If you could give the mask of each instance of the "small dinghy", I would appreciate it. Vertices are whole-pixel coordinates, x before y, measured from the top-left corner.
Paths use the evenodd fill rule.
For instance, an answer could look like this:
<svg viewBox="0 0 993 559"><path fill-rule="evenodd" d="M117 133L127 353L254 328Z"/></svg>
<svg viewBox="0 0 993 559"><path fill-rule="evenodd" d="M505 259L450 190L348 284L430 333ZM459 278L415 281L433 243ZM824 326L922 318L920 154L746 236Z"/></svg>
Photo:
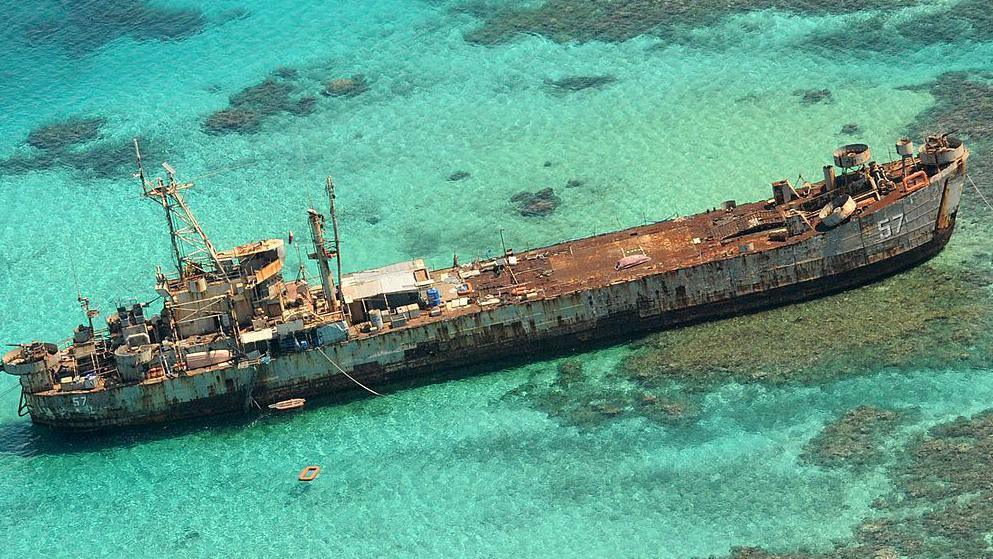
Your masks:
<svg viewBox="0 0 993 559"><path fill-rule="evenodd" d="M302 409L305 404L305 399L299 398L295 398L273 403L268 406L269 409L279 412L284 412Z"/></svg>
<svg viewBox="0 0 993 559"><path fill-rule="evenodd" d="M305 468L301 471L297 479L302 482L309 482L315 480L319 474L321 470L319 466L313 465Z"/></svg>

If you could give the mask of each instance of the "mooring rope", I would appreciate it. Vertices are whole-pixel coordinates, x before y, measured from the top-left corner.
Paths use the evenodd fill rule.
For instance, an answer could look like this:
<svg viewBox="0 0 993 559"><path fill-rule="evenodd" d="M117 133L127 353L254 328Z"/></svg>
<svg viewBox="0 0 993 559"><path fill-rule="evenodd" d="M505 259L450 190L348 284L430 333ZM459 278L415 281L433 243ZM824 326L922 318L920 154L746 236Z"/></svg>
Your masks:
<svg viewBox="0 0 993 559"><path fill-rule="evenodd" d="M15 389L20 388L20 383L18 382L12 386L0 393L0 398L2 398L6 396L15 390Z"/></svg>
<svg viewBox="0 0 993 559"><path fill-rule="evenodd" d="M971 177L971 175L966 175L969 179L972 185L977 193L988 207L993 211L993 206L981 191L974 181Z"/></svg>
<svg viewBox="0 0 993 559"><path fill-rule="evenodd" d="M350 375L343 369L333 360L320 348L316 348L337 370L343 374L350 380L354 383L370 393L377 396L383 396L379 393L366 386Z"/></svg>

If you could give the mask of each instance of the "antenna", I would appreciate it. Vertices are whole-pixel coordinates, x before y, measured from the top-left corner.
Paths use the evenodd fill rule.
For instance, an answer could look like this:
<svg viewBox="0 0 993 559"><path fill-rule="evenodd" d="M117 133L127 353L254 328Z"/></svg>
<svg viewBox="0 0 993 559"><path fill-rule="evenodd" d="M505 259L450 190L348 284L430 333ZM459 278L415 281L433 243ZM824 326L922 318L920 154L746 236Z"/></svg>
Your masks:
<svg viewBox="0 0 993 559"><path fill-rule="evenodd" d="M133 141L137 163L138 171L135 175L136 178L139 178L144 194L147 195L149 190L149 184L145 177L139 145L137 138L133 138Z"/></svg>
<svg viewBox="0 0 993 559"><path fill-rule="evenodd" d="M174 182L174 178L176 174L176 170L167 162L163 162L161 165L165 170L168 176L169 176L170 182Z"/></svg>
<svg viewBox="0 0 993 559"><path fill-rule="evenodd" d="M301 253L300 244L296 242L296 250L298 262L298 273L297 280L307 282L306 269L305 263L302 257ZM289 231L289 237L290 243L293 244L294 238L293 232Z"/></svg>
<svg viewBox="0 0 993 559"><path fill-rule="evenodd" d="M179 191L192 187L192 183L177 183L175 179L176 169L166 162L161 163L168 176L168 184L160 178L153 183L147 180L144 173L138 141L135 137L133 141L138 164L138 178L142 181L143 194L163 207L170 234L175 261L180 278L204 273L211 264L216 272L223 275L223 266L217 253L208 237Z"/></svg>
<svg viewBox="0 0 993 559"><path fill-rule="evenodd" d="M93 318L99 315L99 310L90 308L90 301L88 297L84 297L81 292L75 260L72 249L70 245L68 233L65 231L65 246L67 249L69 262L74 284L77 294L77 301L80 305L87 319L91 334L94 331Z"/></svg>

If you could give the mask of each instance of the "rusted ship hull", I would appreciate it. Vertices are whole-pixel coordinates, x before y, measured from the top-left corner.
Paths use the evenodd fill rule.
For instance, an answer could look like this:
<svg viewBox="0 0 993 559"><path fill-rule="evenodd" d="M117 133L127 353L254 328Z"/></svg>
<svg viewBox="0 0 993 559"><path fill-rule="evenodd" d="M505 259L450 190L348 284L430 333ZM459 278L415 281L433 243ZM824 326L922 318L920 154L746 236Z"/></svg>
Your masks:
<svg viewBox="0 0 993 559"><path fill-rule="evenodd" d="M493 347L482 349L474 345L478 339L470 339L458 349L448 349L446 354L424 357L420 364L410 360L398 366L376 364L368 367L361 373L352 372L352 376L367 386L377 387L443 373L458 376L453 368L465 369L509 358L526 359L564 354L579 351L593 343L621 342L636 335L679 328L687 325L747 314L782 306L807 301L869 284L915 267L939 254L950 239L953 225L938 234L929 242L898 257L861 268L853 272L774 289L729 300L710 303L644 316L636 310L621 311L591 323L588 327L552 329L547 336L539 337L495 334L486 340L494 342ZM325 367L318 361L301 354L298 366L302 368L312 367L319 372L314 378L290 384L279 384L255 395L259 401L277 401L290 395L360 397L368 394L351 380Z"/></svg>
<svg viewBox="0 0 993 559"><path fill-rule="evenodd" d="M293 397L362 394L355 381L377 389L387 384L466 368L504 358L575 350L593 341L608 341L643 332L667 329L797 302L860 286L913 267L939 253L951 237L965 177L963 168L949 167L936 175L930 185L868 216L856 216L830 232L771 249L698 264L608 285L490 309L297 352L286 353L245 369L228 368L204 374L87 393L25 395L34 422L59 428L88 430L143 424L240 411L250 407L253 399L261 405ZM630 234L624 231L613 234L620 238Z"/></svg>

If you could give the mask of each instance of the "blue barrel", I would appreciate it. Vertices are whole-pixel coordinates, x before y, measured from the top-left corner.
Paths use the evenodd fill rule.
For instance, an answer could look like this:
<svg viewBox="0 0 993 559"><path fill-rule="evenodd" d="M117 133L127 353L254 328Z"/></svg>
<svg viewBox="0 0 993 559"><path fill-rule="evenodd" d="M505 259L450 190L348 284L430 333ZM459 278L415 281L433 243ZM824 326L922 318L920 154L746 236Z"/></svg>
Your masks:
<svg viewBox="0 0 993 559"><path fill-rule="evenodd" d="M437 307L441 305L442 301L440 291L436 288L429 288L427 291L427 296L428 302L430 307Z"/></svg>

